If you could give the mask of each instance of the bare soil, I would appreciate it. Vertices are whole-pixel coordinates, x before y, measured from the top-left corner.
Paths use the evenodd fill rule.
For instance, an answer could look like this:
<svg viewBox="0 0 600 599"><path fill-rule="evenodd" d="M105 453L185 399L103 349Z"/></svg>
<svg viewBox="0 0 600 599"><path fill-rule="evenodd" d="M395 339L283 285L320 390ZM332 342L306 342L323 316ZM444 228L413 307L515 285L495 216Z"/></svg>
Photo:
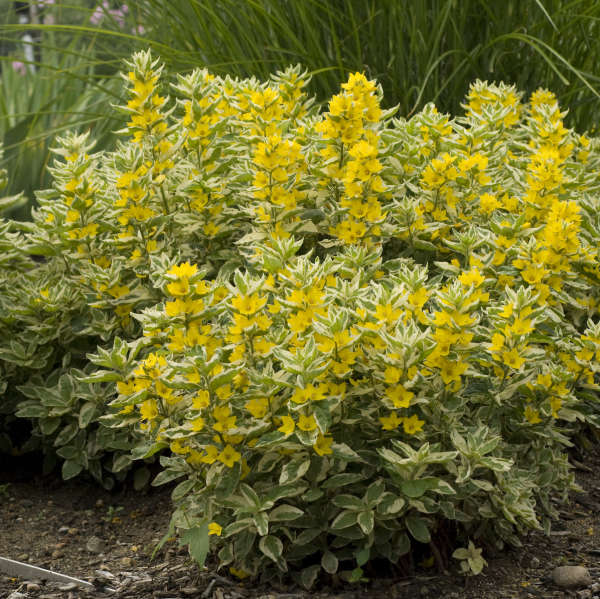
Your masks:
<svg viewBox="0 0 600 599"><path fill-rule="evenodd" d="M577 482L587 493L573 493L569 504L564 506L550 536L532 532L525 538L523 547L495 555L485 555L489 565L481 576L465 578L459 575L454 563L449 572L438 572L435 567L418 569L412 577L372 580L366 585L319 588L309 593L291 584L266 587L234 579L210 567L200 571L175 541L167 542L152 560L151 554L168 527L171 511L170 488L150 489L142 494L126 487L110 493L85 480L62 482L56 475L44 476L19 462L0 455L0 555L92 582L95 590L87 590L67 584L38 580L25 580L0 574L0 597L15 599L72 599L88 597L128 599L237 599L249 597L268 599L290 599L298 597L391 599L395 598L492 599L561 598L600 599L600 448L576 463ZM587 589L563 590L554 585L551 575L553 568L560 565L586 565L594 581Z"/></svg>

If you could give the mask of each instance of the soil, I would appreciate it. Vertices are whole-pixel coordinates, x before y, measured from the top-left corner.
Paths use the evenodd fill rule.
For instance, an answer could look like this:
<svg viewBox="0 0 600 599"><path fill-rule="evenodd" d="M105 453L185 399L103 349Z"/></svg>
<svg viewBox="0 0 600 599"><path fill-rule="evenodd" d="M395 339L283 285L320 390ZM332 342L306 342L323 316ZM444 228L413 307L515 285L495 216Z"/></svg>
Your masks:
<svg viewBox="0 0 600 599"><path fill-rule="evenodd" d="M523 539L523 547L492 556L483 554L489 564L482 575L464 578L453 564L451 572L438 572L435 567L417 570L410 578L378 579L362 585L322 588L309 593L293 585L266 587L232 579L210 567L201 571L175 541L167 542L152 559L153 550L167 529L171 511L170 488L151 488L143 494L126 487L110 493L85 480L63 482L54 475L44 476L4 457L0 457L0 556L27 563L91 582L96 586L90 591L68 583L16 578L0 574L0 597L15 599L66 599L87 598L150 599L240 599L251 597L266 599L290 599L316 596L323 599L368 597L372 599L415 598L474 599L561 598L600 599L600 451L600 447L575 464L577 482L587 492L573 493L549 536L535 532ZM585 565L591 573L592 583L586 587L573 590L560 589L552 580L552 570L559 565Z"/></svg>

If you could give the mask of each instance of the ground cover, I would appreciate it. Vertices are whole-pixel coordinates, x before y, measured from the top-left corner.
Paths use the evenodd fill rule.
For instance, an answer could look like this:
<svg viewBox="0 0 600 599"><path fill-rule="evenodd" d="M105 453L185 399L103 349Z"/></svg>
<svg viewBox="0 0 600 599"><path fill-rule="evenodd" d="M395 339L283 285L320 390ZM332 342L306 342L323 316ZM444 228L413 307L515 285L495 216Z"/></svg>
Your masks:
<svg viewBox="0 0 600 599"><path fill-rule="evenodd" d="M413 575L381 578L376 574L366 584L333 586L332 582L310 593L291 584L263 586L236 580L224 571L216 572L214 562L200 572L184 550L171 541L151 559L153 549L167 527L171 508L169 488L153 489L143 495L126 487L111 493L83 480L64 482L54 475L44 476L34 468L23 467L23 463L4 461L0 473L2 495L0 514L3 530L0 540L0 555L20 560L97 583L99 588L91 592L65 589L65 585L22 580L0 575L0 595L6 598L17 591L29 599L60 599L82 597L136 599L162 598L233 599L252 597L283 599L310 597L349 599L356 597L384 598L441 597L448 599L469 599L590 598L600 595L600 505L597 498L600 491L600 450L583 455L576 469L578 484L588 493L573 493L569 504L563 506L550 536L535 532L525 537L522 548L485 556L489 565L482 576L465 578L457 574L457 564L450 565L447 573L417 565ZM588 588L565 590L554 585L550 577L553 567L565 564L587 566L594 580ZM101 584L116 589L116 594L102 589Z"/></svg>

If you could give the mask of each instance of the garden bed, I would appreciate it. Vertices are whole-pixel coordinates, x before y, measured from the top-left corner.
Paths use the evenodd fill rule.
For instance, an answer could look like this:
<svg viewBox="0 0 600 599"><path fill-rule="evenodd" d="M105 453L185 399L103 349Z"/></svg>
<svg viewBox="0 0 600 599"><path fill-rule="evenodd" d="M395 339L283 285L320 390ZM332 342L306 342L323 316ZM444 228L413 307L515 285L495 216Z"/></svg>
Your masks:
<svg viewBox="0 0 600 599"><path fill-rule="evenodd" d="M577 463L577 481L588 493L573 493L569 504L564 506L550 536L532 532L525 540L522 548L491 556L484 553L489 565L481 576L466 579L453 572L440 574L435 567L419 567L411 578L374 578L369 584L322 588L309 593L293 585L262 587L228 577L226 572L216 573L210 566L201 572L176 541L168 542L151 558L154 548L167 529L171 511L170 488L151 489L142 494L126 488L110 493L84 480L64 482L52 475L44 476L15 462L12 466L5 461L0 476L0 519L4 526L0 540L0 555L94 582L98 588L92 591L73 589L69 585L11 578L0 574L0 596L7 597L18 591L26 598L65 599L69 597L113 597L132 599L167 598L237 599L241 597L259 597L275 599L311 596L348 598L367 596L373 599L396 597L443 597L447 599L487 599L571 597L591 598L600 596L600 504L597 499L600 488L600 451L596 450ZM566 564L587 566L594 581L590 588L568 591L559 589L551 580L553 567Z"/></svg>

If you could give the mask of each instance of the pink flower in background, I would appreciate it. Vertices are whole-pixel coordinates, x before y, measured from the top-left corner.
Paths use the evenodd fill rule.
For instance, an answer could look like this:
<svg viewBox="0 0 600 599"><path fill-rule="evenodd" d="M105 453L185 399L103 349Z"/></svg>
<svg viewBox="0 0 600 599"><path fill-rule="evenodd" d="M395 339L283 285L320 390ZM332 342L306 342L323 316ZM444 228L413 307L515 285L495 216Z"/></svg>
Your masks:
<svg viewBox="0 0 600 599"><path fill-rule="evenodd" d="M94 25L98 25L107 17L113 19L120 28L124 28L126 15L129 13L129 9L128 5L124 4L118 9L110 9L110 3L106 0L104 0L101 5L97 5L90 18L90 23Z"/></svg>
<svg viewBox="0 0 600 599"><path fill-rule="evenodd" d="M140 36L144 35L145 31L146 31L144 26L140 24L139 23L132 31L133 33Z"/></svg>
<svg viewBox="0 0 600 599"><path fill-rule="evenodd" d="M90 17L90 23L93 25L98 25L102 20L104 16L104 12L100 6L97 6L95 10Z"/></svg>
<svg viewBox="0 0 600 599"><path fill-rule="evenodd" d="M25 75L26 73L26 65L21 61L12 61L11 65L14 71L20 75Z"/></svg>

